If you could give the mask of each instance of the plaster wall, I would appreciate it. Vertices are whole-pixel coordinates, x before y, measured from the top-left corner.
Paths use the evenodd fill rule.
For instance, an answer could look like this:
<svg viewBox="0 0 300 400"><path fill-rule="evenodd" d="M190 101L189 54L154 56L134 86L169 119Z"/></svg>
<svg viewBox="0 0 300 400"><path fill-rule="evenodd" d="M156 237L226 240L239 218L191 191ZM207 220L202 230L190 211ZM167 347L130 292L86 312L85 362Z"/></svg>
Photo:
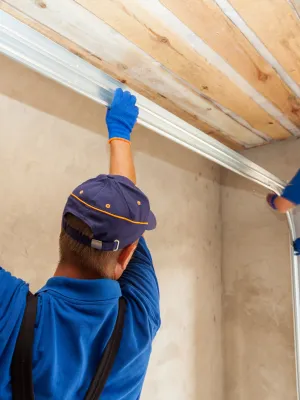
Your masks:
<svg viewBox="0 0 300 400"><path fill-rule="evenodd" d="M191 152L141 127L137 127L133 134L133 145L139 186L148 194L158 221L158 229L146 237L152 252L160 285L161 299L162 327L153 346L153 353L142 396L142 400L221 400L223 394L221 336L221 258L220 171L219 167ZM0 226L0 263L7 270L29 282L32 290L37 290L53 274L58 258L57 244L63 207L67 197L74 187L83 181L100 173L108 173L108 151L104 108L6 58L0 57L0 185L1 189Z"/></svg>

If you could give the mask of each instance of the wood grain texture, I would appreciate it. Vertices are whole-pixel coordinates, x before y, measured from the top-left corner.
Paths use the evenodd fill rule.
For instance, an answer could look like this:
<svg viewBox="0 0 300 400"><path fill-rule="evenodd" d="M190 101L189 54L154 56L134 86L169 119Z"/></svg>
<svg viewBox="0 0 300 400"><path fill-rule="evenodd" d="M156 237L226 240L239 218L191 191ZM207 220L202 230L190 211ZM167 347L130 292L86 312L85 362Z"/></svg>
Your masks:
<svg viewBox="0 0 300 400"><path fill-rule="evenodd" d="M287 0L229 0L232 5L245 21L248 25L257 35L260 39L276 58L294 80L300 85L300 25L299 20ZM297 113L300 107L298 107Z"/></svg>
<svg viewBox="0 0 300 400"><path fill-rule="evenodd" d="M246 149L240 144L232 140L229 136L225 136L220 132L215 132L208 135L210 136L222 143L233 150L237 151L241 151Z"/></svg>
<svg viewBox="0 0 300 400"><path fill-rule="evenodd" d="M52 0L50 9L38 7L34 3L28 2L29 7L23 7L22 13L5 3L1 5L3 9L69 50L111 75L146 97L160 105L201 130L218 138L227 137L226 144L237 142L236 148L240 148L240 144L250 147L264 144L265 141L235 121L209 102L203 99L181 83L173 79L160 65L113 30L95 17L74 3L73 14L64 12L64 6L69 5L67 0L62 4L58 1ZM58 10L63 11L64 18L61 20ZM44 22L45 26L36 21ZM103 44L103 37L107 38ZM26 16L25 11L27 15L31 15L33 18ZM24 1L20 2L24 6Z"/></svg>
<svg viewBox="0 0 300 400"><path fill-rule="evenodd" d="M219 54L241 75L257 90L283 112L292 121L299 127L300 121L300 101L291 90L281 79L272 67L259 53L243 34L223 12L216 3L212 0L201 1L197 0L159 0L210 46L214 50Z"/></svg>
<svg viewBox="0 0 300 400"><path fill-rule="evenodd" d="M100 0L76 0L77 3L83 6L123 35L171 71L186 81L198 90L240 116L254 128L275 139L283 139L290 136L286 129L282 126L233 82L218 69L207 62L205 58L196 52L188 43L181 39L180 35L166 27L163 21L152 15L142 7L138 0ZM150 9L153 3L149 3Z"/></svg>

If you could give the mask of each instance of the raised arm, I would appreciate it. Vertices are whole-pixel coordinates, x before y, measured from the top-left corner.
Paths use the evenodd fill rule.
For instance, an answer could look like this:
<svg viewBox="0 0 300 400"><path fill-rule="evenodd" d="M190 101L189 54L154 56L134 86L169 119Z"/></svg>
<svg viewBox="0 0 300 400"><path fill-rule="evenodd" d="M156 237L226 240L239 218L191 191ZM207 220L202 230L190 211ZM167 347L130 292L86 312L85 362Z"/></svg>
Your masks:
<svg viewBox="0 0 300 400"><path fill-rule="evenodd" d="M268 194L267 199L268 204L274 209L282 213L285 213L300 204L300 169L286 187L284 189L281 196L276 196L278 195L272 193Z"/></svg>
<svg viewBox="0 0 300 400"><path fill-rule="evenodd" d="M160 325L159 296L159 291L158 284L152 261L151 255L144 238L140 238L139 242L129 263L126 269L118 280L122 291L123 296L127 299L135 311L134 313L137 317L145 311L151 326L151 332L154 337ZM117 89L113 102L107 113L106 120L109 132L110 154L110 174L115 175L121 175L127 177L136 185L136 176L130 142L131 132L136 122L138 115L138 109L136 106L136 98L128 92L124 92L120 89Z"/></svg>
<svg viewBox="0 0 300 400"><path fill-rule="evenodd" d="M136 185L136 174L135 169L131 147L130 143L125 142L123 141L115 140L110 142L110 174L115 175L120 175L124 176L128 178Z"/></svg>
<svg viewBox="0 0 300 400"><path fill-rule="evenodd" d="M110 174L115 175L121 175L127 177L136 185L136 176L131 147L131 142L130 142L132 130L137 120L139 111L136 105L136 97L127 92L123 92L122 89L117 89L114 98L113 102L107 113L106 120L109 133L110 153Z"/></svg>

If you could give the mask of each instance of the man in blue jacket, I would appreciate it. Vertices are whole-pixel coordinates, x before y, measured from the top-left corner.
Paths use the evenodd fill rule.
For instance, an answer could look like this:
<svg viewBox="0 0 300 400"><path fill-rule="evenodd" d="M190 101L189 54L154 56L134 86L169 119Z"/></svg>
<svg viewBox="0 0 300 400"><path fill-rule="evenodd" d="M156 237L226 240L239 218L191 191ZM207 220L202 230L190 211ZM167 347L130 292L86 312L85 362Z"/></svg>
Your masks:
<svg viewBox="0 0 300 400"><path fill-rule="evenodd" d="M159 289L150 253L143 237L144 231L155 229L156 223L147 198L135 185L136 179L129 137L139 115L135 97L118 88L106 118L109 133L110 153L110 175L101 175L82 184L72 192L64 209L62 227L59 241L60 261L54 275L38 293L38 305L35 323L32 362L32 379L35 399L80 400L84 399L92 381L106 346L113 332L118 314L119 299L122 295L126 302L125 320L119 350L101 396L102 400L139 400L149 360L152 341L160 326ZM29 289L26 283L0 268L0 400L12 399L11 368L12 360L24 313Z"/></svg>

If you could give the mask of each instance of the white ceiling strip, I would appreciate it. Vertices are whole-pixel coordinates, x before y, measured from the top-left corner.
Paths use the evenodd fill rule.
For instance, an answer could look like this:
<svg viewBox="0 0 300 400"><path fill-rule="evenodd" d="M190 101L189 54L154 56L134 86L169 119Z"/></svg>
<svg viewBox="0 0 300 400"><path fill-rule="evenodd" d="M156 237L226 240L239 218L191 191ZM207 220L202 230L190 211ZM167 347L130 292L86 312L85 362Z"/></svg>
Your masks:
<svg viewBox="0 0 300 400"><path fill-rule="evenodd" d="M287 0L291 6L292 8L295 12L298 18L300 18L300 0Z"/></svg>

